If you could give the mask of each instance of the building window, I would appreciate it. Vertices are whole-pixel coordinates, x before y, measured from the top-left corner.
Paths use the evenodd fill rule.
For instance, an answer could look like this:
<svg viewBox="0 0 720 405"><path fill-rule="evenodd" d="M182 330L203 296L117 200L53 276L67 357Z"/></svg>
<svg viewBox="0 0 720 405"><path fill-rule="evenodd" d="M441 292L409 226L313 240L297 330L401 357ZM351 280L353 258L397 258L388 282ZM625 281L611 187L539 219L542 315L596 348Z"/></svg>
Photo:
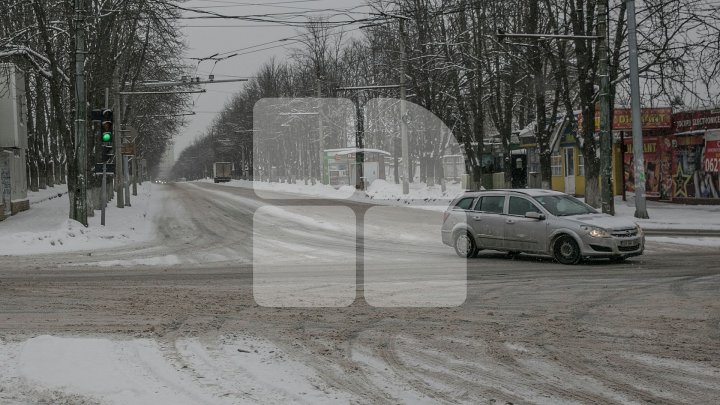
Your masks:
<svg viewBox="0 0 720 405"><path fill-rule="evenodd" d="M538 173L540 170L539 154L538 149L528 149L528 171L531 173Z"/></svg>
<svg viewBox="0 0 720 405"><path fill-rule="evenodd" d="M584 156L581 154L583 153L578 153L578 176L585 176L584 163Z"/></svg>
<svg viewBox="0 0 720 405"><path fill-rule="evenodd" d="M551 156L551 166L552 176L562 176L562 168L563 170L562 162L562 158L560 154L556 153Z"/></svg>

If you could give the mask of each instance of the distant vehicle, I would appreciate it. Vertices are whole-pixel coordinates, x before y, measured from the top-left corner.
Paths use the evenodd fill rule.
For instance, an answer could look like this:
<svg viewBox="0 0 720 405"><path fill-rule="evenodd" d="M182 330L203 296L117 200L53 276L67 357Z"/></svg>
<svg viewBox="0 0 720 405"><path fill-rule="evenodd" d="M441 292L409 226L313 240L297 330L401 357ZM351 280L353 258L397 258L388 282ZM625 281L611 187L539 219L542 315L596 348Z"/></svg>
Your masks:
<svg viewBox="0 0 720 405"><path fill-rule="evenodd" d="M520 189L516 190L495 190L466 193L452 202L445 213L442 229L442 240L444 244L454 247L457 254L462 257L475 257L480 250L487 249L505 251L511 254L528 253L552 256L561 264L576 264L585 258L608 258L614 261L621 261L629 257L641 255L644 249L645 238L642 229L632 221L603 214L575 198L563 193L547 190Z"/></svg>
<svg viewBox="0 0 720 405"><path fill-rule="evenodd" d="M178 179L178 182L185 182L188 180L184 177L182 177Z"/></svg>
<svg viewBox="0 0 720 405"><path fill-rule="evenodd" d="M233 168L233 164L229 162L215 162L213 166L213 177L215 183L226 182L230 182Z"/></svg>

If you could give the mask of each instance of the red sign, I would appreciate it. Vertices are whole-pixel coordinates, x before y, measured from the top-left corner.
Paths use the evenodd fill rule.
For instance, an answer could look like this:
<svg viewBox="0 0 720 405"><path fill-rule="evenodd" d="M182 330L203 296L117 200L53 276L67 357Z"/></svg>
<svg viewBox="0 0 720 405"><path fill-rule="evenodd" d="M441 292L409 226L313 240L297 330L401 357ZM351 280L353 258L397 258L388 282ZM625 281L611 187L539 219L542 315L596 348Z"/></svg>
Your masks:
<svg viewBox="0 0 720 405"><path fill-rule="evenodd" d="M643 108L641 112L642 129L651 129L672 128L672 108ZM632 110L624 108L616 108L613 113L613 130L632 130ZM594 116L596 132L600 129L600 116L597 109ZM578 118L578 127L581 128L583 120L582 113Z"/></svg>
<svg viewBox="0 0 720 405"><path fill-rule="evenodd" d="M684 132L707 129L720 128L720 110L704 110L706 111L685 112L674 114L673 117L674 127L676 132Z"/></svg>
<svg viewBox="0 0 720 405"><path fill-rule="evenodd" d="M705 136L705 149L703 159L704 172L716 173L720 172L720 131L709 131Z"/></svg>
<svg viewBox="0 0 720 405"><path fill-rule="evenodd" d="M672 108L647 108L641 110L641 115L642 129L649 129L672 128ZM613 129L617 130L624 129L632 129L632 109L615 109L614 112L613 125Z"/></svg>

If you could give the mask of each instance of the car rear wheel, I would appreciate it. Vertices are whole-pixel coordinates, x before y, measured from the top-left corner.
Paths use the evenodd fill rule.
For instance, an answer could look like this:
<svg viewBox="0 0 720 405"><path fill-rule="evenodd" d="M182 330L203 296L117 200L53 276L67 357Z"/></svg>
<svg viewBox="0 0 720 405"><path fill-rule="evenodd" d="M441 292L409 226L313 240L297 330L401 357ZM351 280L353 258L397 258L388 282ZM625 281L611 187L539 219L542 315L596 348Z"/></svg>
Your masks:
<svg viewBox="0 0 720 405"><path fill-rule="evenodd" d="M580 263L581 255L579 247L576 241L570 236L566 235L558 238L554 245L554 257L559 263L569 265Z"/></svg>
<svg viewBox="0 0 720 405"><path fill-rule="evenodd" d="M468 258L474 257L477 254L478 250L473 237L469 233L465 232L463 233L459 233L455 236L454 243L454 247L457 255L461 257Z"/></svg>

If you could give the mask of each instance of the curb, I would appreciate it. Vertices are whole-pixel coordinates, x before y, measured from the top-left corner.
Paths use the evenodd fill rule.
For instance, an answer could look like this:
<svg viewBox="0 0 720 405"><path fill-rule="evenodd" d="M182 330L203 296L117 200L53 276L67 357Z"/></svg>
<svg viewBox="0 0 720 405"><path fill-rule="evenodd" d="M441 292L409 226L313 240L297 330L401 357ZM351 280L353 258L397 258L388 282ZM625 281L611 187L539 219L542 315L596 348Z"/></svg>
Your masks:
<svg viewBox="0 0 720 405"><path fill-rule="evenodd" d="M34 205L57 198L60 198L68 194L68 192L59 192L61 193L54 194L39 200L35 200L30 202L30 205Z"/></svg>
<svg viewBox="0 0 720 405"><path fill-rule="evenodd" d="M716 230L692 229L650 229L642 228L646 236L686 236L709 237L720 237L720 229Z"/></svg>

